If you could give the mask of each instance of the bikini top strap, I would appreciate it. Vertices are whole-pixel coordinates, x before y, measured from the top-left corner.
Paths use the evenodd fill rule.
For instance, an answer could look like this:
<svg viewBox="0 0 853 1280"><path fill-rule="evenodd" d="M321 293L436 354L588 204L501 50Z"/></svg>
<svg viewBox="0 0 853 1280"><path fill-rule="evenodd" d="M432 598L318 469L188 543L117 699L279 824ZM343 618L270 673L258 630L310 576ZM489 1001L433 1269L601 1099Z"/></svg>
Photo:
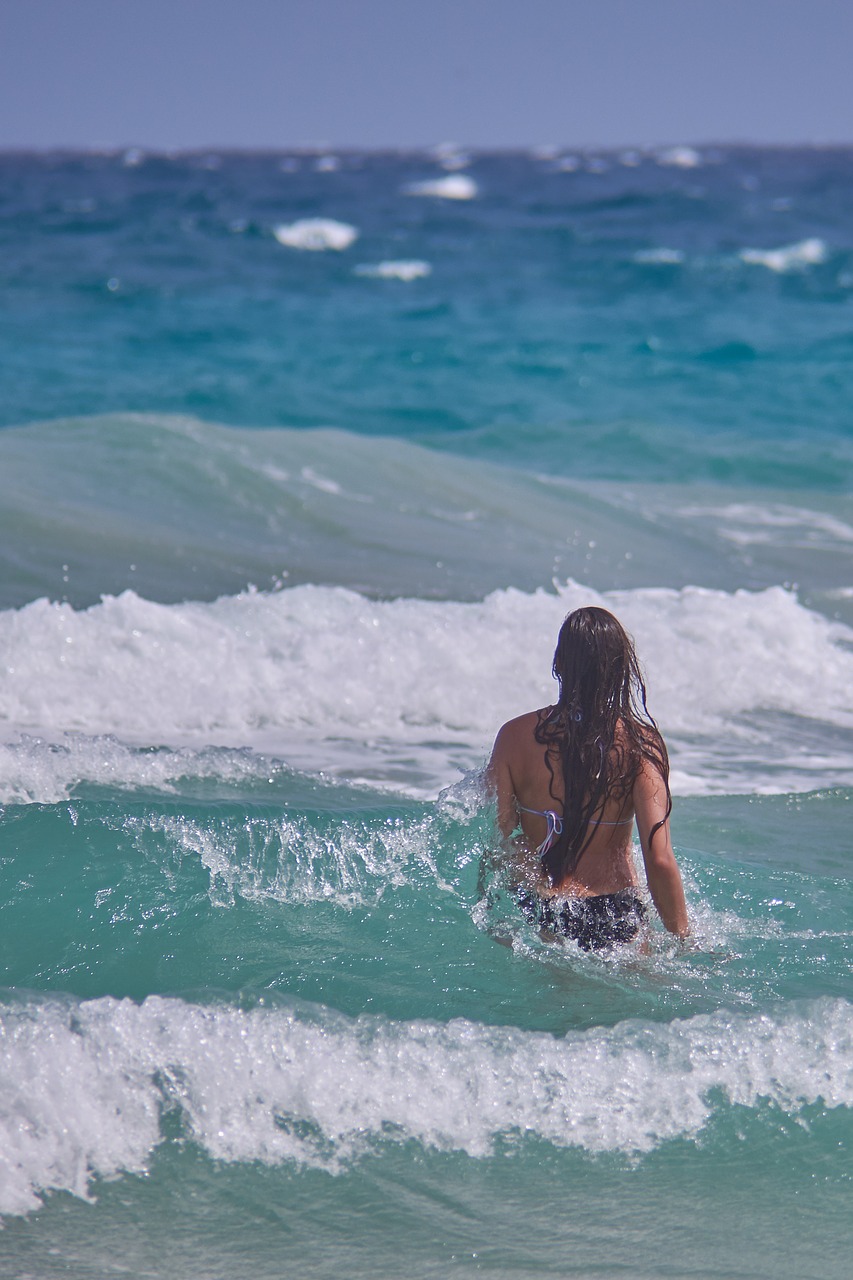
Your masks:
<svg viewBox="0 0 853 1280"><path fill-rule="evenodd" d="M547 833L545 838L535 851L536 856L543 857L551 848L556 840L563 834L563 818L553 810L540 811L523 806L517 803L518 810L545 817L547 824Z"/></svg>
<svg viewBox="0 0 853 1280"><path fill-rule="evenodd" d="M517 809L521 812L525 812L546 818L547 826L547 833L545 839L536 850L537 856L544 856L550 849L563 832L563 818L553 810L537 810L522 805L516 800ZM635 820L633 814L630 818L615 820L596 819L594 823L595 826L606 825L610 826L633 825Z"/></svg>

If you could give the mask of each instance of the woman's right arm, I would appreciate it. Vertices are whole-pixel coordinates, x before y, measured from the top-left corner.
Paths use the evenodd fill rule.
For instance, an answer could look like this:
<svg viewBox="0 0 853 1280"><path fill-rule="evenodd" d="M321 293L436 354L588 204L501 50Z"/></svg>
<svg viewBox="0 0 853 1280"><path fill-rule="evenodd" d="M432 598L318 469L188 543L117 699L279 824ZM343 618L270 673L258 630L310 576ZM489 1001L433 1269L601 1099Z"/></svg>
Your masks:
<svg viewBox="0 0 853 1280"><path fill-rule="evenodd" d="M487 786L497 800L497 812L499 829L504 837L510 837L517 824L517 813L510 759L513 747L513 721L503 725L498 733L486 772Z"/></svg>
<svg viewBox="0 0 853 1280"><path fill-rule="evenodd" d="M663 777L652 762L644 759L634 788L633 797L648 886L655 905L667 930L682 938L689 934L689 923L681 876L672 847L668 813L668 793Z"/></svg>

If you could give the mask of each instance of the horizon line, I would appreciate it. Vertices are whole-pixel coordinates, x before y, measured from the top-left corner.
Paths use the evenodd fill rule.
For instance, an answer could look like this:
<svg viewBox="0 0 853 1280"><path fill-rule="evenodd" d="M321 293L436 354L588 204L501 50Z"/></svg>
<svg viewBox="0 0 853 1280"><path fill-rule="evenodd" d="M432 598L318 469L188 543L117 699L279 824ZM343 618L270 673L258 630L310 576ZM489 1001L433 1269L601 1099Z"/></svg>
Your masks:
<svg viewBox="0 0 853 1280"><path fill-rule="evenodd" d="M683 140L677 142L567 143L499 143L481 144L452 141L421 143L379 144L335 143L326 140L272 143L195 143L183 145L154 144L137 141L118 143L0 143L0 155L19 154L70 154L111 156L139 152L141 157L170 157L211 154L248 154L269 155L288 154L321 155L325 154L426 155L436 159L467 153L479 156L509 154L528 154L544 159L555 158L568 152L617 154L630 153L652 156L682 150L846 150L853 148L852 136L848 141L806 140L755 140L744 138Z"/></svg>

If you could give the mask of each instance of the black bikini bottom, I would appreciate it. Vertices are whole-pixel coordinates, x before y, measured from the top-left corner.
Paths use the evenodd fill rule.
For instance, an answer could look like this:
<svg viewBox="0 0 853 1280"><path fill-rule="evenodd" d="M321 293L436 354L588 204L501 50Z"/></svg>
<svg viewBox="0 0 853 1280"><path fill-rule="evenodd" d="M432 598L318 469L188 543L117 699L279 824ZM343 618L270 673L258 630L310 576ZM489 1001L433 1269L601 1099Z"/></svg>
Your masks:
<svg viewBox="0 0 853 1280"><path fill-rule="evenodd" d="M531 891L520 889L516 895L522 912L530 924L575 941L584 950L600 949L611 944L629 942L635 938L646 915L646 906L634 889L627 888L614 893L589 897L573 896L566 898L543 898Z"/></svg>

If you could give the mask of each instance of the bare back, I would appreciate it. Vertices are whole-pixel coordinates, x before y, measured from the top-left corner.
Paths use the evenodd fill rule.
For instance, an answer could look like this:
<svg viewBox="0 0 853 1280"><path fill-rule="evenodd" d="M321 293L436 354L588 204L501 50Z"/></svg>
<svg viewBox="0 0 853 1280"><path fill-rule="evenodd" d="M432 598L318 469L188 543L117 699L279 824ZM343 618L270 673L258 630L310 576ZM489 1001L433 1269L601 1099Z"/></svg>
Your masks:
<svg viewBox="0 0 853 1280"><path fill-rule="evenodd" d="M583 896L613 893L637 884L631 853L634 809L630 796L623 804L607 803L588 833L589 842L572 873L560 885L550 886L533 852L545 838L548 823L542 812L552 809L561 815L563 807L563 782L558 766L549 771L546 746L536 740L535 730L546 711L528 713L505 724L498 735L490 766L493 784L498 796L499 822L503 836L509 836L521 825L525 841L518 845L519 869L542 896L558 893Z"/></svg>
<svg viewBox="0 0 853 1280"><path fill-rule="evenodd" d="M562 811L562 777L559 769L548 769L546 746L536 740L535 730L547 709L530 712L504 724L497 736L486 776L497 798L499 827L506 839L521 825L524 839L516 844L518 876L542 897L557 895L590 896L616 893L637 883L630 850L634 819L640 838L648 887L666 929L684 938L690 930L681 878L670 840L668 787L659 770L649 761L642 762L630 795L621 803L606 800L602 813L596 816L588 843L572 873L556 886L549 883L535 852L547 832L547 820L539 813L527 814L524 809Z"/></svg>

